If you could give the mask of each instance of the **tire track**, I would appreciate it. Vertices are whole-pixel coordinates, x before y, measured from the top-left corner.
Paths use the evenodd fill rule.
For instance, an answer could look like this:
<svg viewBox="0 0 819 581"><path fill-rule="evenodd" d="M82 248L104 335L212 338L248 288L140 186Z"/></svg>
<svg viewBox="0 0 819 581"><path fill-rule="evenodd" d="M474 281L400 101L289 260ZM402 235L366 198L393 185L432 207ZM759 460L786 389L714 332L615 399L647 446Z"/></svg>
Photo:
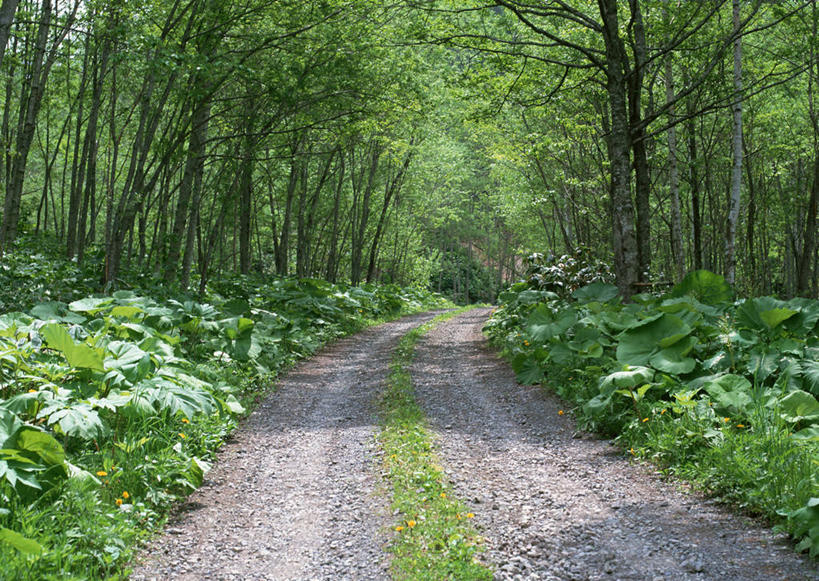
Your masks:
<svg viewBox="0 0 819 581"><path fill-rule="evenodd" d="M387 540L385 529L389 525L388 502L376 493L379 483L375 434L377 427L374 402L387 374L390 355L400 337L411 328L432 318L437 313L426 313L388 323L341 340L294 368L280 383L277 392L263 402L235 432L222 449L203 486L176 511L163 535L147 546L137 561L132 580L218 580L222 581L340 579L378 580L388 578L388 565L382 546Z"/></svg>
<svg viewBox="0 0 819 581"><path fill-rule="evenodd" d="M785 538L700 496L684 493L643 466L633 464L607 442L576 434L572 419L558 413L564 404L541 389L518 385L507 365L492 353L480 331L489 310L475 310L442 324L425 336L418 345L412 372L418 400L436 433L439 453L460 497L471 504L488 543L485 559L494 565L497 579L572 580L699 581L703 580L796 581L819 579L816 565L793 553Z"/></svg>

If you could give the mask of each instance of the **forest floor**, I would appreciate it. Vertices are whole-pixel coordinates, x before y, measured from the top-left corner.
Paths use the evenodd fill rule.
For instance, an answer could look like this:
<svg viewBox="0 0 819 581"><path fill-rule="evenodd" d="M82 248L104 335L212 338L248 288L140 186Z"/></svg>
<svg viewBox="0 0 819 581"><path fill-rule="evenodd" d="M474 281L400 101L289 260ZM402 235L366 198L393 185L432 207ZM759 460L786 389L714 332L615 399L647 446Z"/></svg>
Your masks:
<svg viewBox="0 0 819 581"><path fill-rule="evenodd" d="M460 498L471 508L487 549L480 557L495 570L496 579L571 580L819 580L817 565L794 553L786 538L755 521L662 478L651 468L634 462L609 442L578 432L562 401L541 389L518 385L511 370L491 349L480 331L489 311L479 308L437 326L420 340L412 370L417 398L428 417L442 464ZM388 544L393 525L375 436L379 428L376 402L387 373L391 354L402 334L433 317L426 313L388 323L337 342L290 372L281 382L275 394L259 406L226 443L204 485L178 508L164 532L141 552L132 580L226 580L389 579Z"/></svg>

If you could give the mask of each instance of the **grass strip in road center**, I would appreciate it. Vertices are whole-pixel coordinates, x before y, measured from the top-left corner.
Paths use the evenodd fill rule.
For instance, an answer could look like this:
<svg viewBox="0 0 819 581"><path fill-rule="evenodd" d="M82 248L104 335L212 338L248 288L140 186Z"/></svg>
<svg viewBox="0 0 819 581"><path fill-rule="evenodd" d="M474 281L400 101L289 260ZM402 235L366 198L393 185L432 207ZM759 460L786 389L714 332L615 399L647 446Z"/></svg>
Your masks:
<svg viewBox="0 0 819 581"><path fill-rule="evenodd" d="M437 325L470 309L466 307L443 314L407 333L401 340L393 355L386 387L381 403L382 430L378 438L384 455L385 469L393 489L393 508L400 517L394 526L394 536L390 545L393 577L397 579L429 580L450 579L492 579L492 572L477 560L482 541L472 521L474 515L465 504L454 497L452 489L434 450L433 438L423 413L416 401L409 368L419 339Z"/></svg>

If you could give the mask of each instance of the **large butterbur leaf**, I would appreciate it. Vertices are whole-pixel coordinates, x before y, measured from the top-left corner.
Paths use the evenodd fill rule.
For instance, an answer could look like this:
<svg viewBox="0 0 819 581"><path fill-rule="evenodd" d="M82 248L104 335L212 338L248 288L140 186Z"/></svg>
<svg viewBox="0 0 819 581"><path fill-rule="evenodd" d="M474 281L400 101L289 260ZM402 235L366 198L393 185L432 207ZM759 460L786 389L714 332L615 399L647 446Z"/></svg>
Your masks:
<svg viewBox="0 0 819 581"><path fill-rule="evenodd" d="M62 325L56 323L52 323L43 326L40 330L40 334L44 339L49 347L63 353L69 365L76 368L82 368L103 371L103 357L98 351L85 344L76 344L66 328Z"/></svg>
<svg viewBox="0 0 819 581"><path fill-rule="evenodd" d="M679 375L689 373L696 367L696 360L688 356L693 347L698 341L696 337L688 336L682 340L675 343L666 348L660 350L651 355L649 362L652 367L662 372Z"/></svg>
<svg viewBox="0 0 819 581"><path fill-rule="evenodd" d="M536 384L541 382L544 378L544 369L534 354L520 353L512 360L511 365L516 374L516 378L519 383L526 385Z"/></svg>
<svg viewBox="0 0 819 581"><path fill-rule="evenodd" d="M730 286L723 277L707 270L695 270L687 274L680 283L673 287L668 296L674 298L688 295L707 305L717 305L730 302L733 296L733 292Z"/></svg>
<svg viewBox="0 0 819 581"><path fill-rule="evenodd" d="M747 300L737 308L736 319L738 326L755 331L771 331L799 312L788 307L786 303L773 297L760 297Z"/></svg>
<svg viewBox="0 0 819 581"><path fill-rule="evenodd" d="M814 422L819 423L819 401L811 394L801 390L794 390L783 397L780 401L781 415L784 420L793 423L805 422L810 423Z"/></svg>
<svg viewBox="0 0 819 581"><path fill-rule="evenodd" d="M597 281L588 285L582 287L574 291L572 295L575 299L582 303L597 302L605 303L613 300L620 294L616 286L604 283L600 281Z"/></svg>
<svg viewBox="0 0 819 581"><path fill-rule="evenodd" d="M725 374L704 384L703 387L718 407L726 413L733 415L747 415L753 400L750 394L751 390L751 383L744 377L732 374Z"/></svg>
<svg viewBox="0 0 819 581"><path fill-rule="evenodd" d="M675 315L665 314L659 317L654 317L623 332L620 337L616 352L617 360L624 364L644 366L648 364L651 357L655 352L672 346L684 339L692 332L692 328Z"/></svg>

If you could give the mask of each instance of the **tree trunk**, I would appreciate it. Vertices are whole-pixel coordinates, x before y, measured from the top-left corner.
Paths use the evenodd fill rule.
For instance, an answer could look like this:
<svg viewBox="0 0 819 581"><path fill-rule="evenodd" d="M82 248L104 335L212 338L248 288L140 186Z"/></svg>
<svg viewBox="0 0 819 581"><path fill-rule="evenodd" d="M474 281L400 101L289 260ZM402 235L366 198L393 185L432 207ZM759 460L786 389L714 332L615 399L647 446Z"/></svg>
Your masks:
<svg viewBox="0 0 819 581"><path fill-rule="evenodd" d="M3 0L0 6L0 65L2 63L11 28L19 1L20 0Z"/></svg>
<svg viewBox="0 0 819 581"><path fill-rule="evenodd" d="M629 153L631 148L626 96L627 89L624 68L626 56L622 41L619 35L619 25L616 0L599 0L600 11L603 18L607 61L606 71L607 77L607 90L611 118L608 145L611 178L610 185L610 195L615 271L618 289L626 301L634 292L634 285L638 280L639 265L637 248L634 230L634 210L631 198L630 184L631 168Z"/></svg>
<svg viewBox="0 0 819 581"><path fill-rule="evenodd" d="M681 208L679 192L679 176L677 154L677 141L676 126L672 125L668 132L669 172L669 186L671 202L671 244L674 274L674 282L679 282L683 277L685 268L683 242ZM675 93L671 56L669 55L665 65L665 80L667 101L674 101ZM669 117L673 119L675 112L673 105L669 110Z"/></svg>
<svg viewBox="0 0 819 581"><path fill-rule="evenodd" d="M734 98L732 106L733 114L733 126L732 149L733 159L728 217L727 222L725 244L725 278L728 283L734 285L736 273L736 252L735 245L737 225L739 217L742 175L742 162L743 158L742 139L742 46L741 37L737 36L734 42L733 72ZM738 34L741 22L740 15L740 0L732 0L734 33Z"/></svg>
<svg viewBox="0 0 819 581"><path fill-rule="evenodd" d="M628 76L629 121L631 128L631 142L635 175L636 229L636 240L639 266L638 277L639 281L645 281L650 274L652 257L651 252L651 218L650 195L651 184L647 152L646 132L642 125L642 96L646 62L646 41L641 12L638 0L629 0L633 25L633 45L634 67Z"/></svg>

